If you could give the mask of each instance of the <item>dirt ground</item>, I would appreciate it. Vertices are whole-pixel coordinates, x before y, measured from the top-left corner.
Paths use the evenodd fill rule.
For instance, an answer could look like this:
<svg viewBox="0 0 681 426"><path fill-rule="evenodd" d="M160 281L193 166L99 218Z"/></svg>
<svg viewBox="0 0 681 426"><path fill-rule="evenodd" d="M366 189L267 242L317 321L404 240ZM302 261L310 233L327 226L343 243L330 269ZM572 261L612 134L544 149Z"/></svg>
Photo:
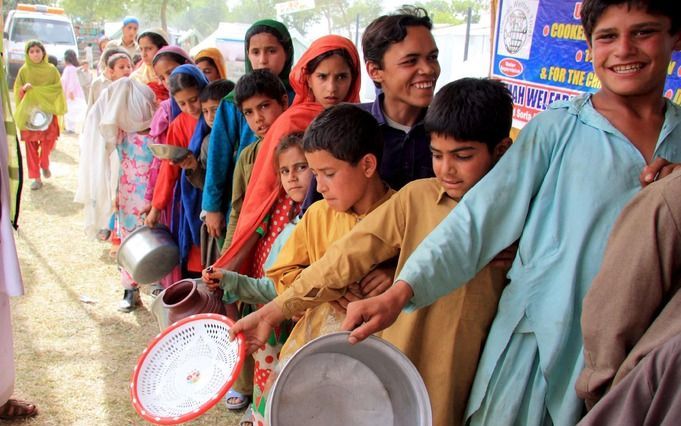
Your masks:
<svg viewBox="0 0 681 426"><path fill-rule="evenodd" d="M144 306L129 314L118 312L116 306L122 295L115 261L108 256L110 244L87 239L82 231L83 215L81 206L73 202L78 172L78 139L72 136L61 136L52 155L52 177L44 180L45 186L36 192L29 189L30 181L25 181L21 205L19 228L16 237L26 293L23 297L13 298L12 308L17 374L15 395L38 404L40 413L36 418L22 423L28 425L139 425L146 424L130 404L129 381L138 357L147 344L159 331L155 321L147 308L151 302L150 296L142 294ZM240 414L232 414L220 403L191 425L237 425Z"/></svg>

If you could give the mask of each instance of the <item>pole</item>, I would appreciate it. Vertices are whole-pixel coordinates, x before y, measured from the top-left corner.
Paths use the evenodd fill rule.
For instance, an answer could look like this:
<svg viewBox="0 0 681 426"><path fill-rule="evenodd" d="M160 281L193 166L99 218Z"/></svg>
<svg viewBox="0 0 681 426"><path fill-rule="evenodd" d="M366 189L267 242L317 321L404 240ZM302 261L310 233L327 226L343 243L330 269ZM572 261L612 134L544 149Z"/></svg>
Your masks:
<svg viewBox="0 0 681 426"><path fill-rule="evenodd" d="M472 18L472 9L470 6L467 11L467 19L465 41L463 62L467 61L468 57L469 44L470 40L470 30Z"/></svg>
<svg viewBox="0 0 681 426"><path fill-rule="evenodd" d="M355 24L356 24L355 29L355 46L359 46L359 24L360 18L359 14L357 14Z"/></svg>

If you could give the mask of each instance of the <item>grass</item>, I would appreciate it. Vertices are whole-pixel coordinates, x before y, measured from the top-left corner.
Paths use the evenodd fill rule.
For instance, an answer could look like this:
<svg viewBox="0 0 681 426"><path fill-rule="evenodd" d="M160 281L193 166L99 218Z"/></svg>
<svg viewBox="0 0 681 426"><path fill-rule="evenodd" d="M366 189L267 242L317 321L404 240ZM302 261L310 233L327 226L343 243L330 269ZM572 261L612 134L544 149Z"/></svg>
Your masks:
<svg viewBox="0 0 681 426"><path fill-rule="evenodd" d="M144 306L129 314L118 312L116 306L122 295L116 263L108 256L109 244L86 238L82 231L83 215L81 206L73 202L78 172L78 142L76 137L62 136L52 156L52 178L43 180L45 184L41 190L31 191L28 187L31 181L25 180L18 231L15 235L27 295L12 300L12 314L15 343L15 356L17 372L15 395L34 402L41 412L36 418L20 423L27 425L146 425L131 406L129 395L129 381L138 357L147 344L158 332L156 321L146 308L151 302L150 296L142 294ZM191 425L237 425L241 414L230 413L221 403ZM90 304L81 302L81 296L86 296L96 301Z"/></svg>

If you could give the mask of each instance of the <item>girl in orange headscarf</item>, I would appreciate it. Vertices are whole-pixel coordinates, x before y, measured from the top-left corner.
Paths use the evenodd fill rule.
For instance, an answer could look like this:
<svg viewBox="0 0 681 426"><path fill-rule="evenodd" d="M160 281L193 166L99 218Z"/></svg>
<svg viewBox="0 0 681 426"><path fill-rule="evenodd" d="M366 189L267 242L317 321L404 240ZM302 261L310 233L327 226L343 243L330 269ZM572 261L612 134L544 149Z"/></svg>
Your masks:
<svg viewBox="0 0 681 426"><path fill-rule="evenodd" d="M221 79L227 79L227 70L224 58L219 49L215 48L207 48L198 52L194 59L196 65L205 75L209 82Z"/></svg>
<svg viewBox="0 0 681 426"><path fill-rule="evenodd" d="M274 123L262 141L246 192L244 202L231 245L214 266L236 271L258 278L265 276L263 265L275 240L282 228L276 225L287 223L299 205L291 200L282 190L277 172L273 166L275 148L284 137L292 133L304 131L312 121L323 109L342 102L358 103L360 84L360 64L357 50L350 40L340 36L331 35L315 40L290 72L289 81L295 92L294 102ZM278 359L278 353L290 332L291 324L279 326L265 346L253 354L255 361L253 403L253 414L256 420L264 422L266 399L264 393L265 384Z"/></svg>

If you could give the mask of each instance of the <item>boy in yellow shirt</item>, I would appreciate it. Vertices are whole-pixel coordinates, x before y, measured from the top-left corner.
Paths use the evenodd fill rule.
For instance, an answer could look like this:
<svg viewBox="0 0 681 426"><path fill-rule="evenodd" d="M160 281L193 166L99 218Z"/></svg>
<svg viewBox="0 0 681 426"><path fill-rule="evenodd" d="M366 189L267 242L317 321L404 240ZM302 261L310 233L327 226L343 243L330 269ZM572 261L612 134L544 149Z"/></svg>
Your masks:
<svg viewBox="0 0 681 426"><path fill-rule="evenodd" d="M248 337L258 341L258 332L278 323L282 318L297 315L309 308L318 309L323 302L339 301L343 304L356 298L354 292L347 292L348 285L362 278L376 265L398 256L398 271L423 238L453 209L466 192L488 172L510 144L509 134L512 116L512 97L503 84L492 80L462 79L447 85L437 94L426 115L425 124L431 135L431 150L436 178L417 180L407 185L353 228L346 236L330 246L323 257L302 271L297 271L295 280L279 288L279 296L264 308L236 324L233 332L245 331ZM409 357L419 370L429 391L435 425L462 424L464 411L482 347L495 314L498 300L505 282L505 268L489 265L466 285L430 306L409 314L403 314L393 326L383 332L382 337L393 343ZM360 297L372 296L386 290L387 286L364 280L360 288Z"/></svg>

